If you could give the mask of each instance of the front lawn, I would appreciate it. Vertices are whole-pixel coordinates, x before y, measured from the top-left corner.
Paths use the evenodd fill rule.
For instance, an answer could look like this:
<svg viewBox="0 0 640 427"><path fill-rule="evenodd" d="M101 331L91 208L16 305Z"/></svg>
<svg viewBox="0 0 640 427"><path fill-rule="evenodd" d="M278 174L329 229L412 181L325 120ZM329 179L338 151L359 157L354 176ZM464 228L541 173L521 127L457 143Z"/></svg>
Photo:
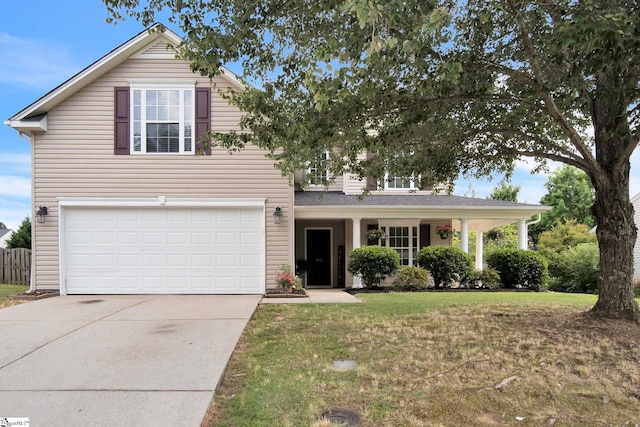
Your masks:
<svg viewBox="0 0 640 427"><path fill-rule="evenodd" d="M14 285L0 284L0 309L12 305L14 305L19 302L9 300L8 297L14 295L26 292L30 286L26 285Z"/></svg>
<svg viewBox="0 0 640 427"><path fill-rule="evenodd" d="M234 353L221 388L217 393L203 426L320 426L318 416L327 410L343 408L360 414L362 426L524 426L625 425L640 423L640 391L640 328L623 322L596 323L580 315L596 302L596 296L552 293L427 293L360 294L364 304L298 304L260 306ZM333 360L353 359L360 365L353 371L336 371L330 366ZM502 380L517 377L501 390L494 389Z"/></svg>

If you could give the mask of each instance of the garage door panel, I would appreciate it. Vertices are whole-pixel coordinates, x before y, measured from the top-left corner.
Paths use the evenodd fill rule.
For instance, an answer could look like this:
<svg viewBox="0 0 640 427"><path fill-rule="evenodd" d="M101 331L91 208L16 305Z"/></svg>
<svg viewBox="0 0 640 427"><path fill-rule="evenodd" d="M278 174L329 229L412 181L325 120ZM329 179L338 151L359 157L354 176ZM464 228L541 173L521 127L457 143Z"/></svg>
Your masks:
<svg viewBox="0 0 640 427"><path fill-rule="evenodd" d="M167 235L167 244L172 245L178 244L179 245L184 245L189 241L187 233L183 232L169 232Z"/></svg>
<svg viewBox="0 0 640 427"><path fill-rule="evenodd" d="M262 293L264 289L264 217L262 208L92 208L69 207L64 209L63 266L67 293L103 293L107 294L130 293Z"/></svg>
<svg viewBox="0 0 640 427"><path fill-rule="evenodd" d="M143 244L148 245L155 245L164 243L163 237L163 233L157 232L142 232L142 240Z"/></svg>
<svg viewBox="0 0 640 427"><path fill-rule="evenodd" d="M206 232L192 232L190 236L192 246L193 245L211 245L214 240L214 235L213 237L212 233Z"/></svg>

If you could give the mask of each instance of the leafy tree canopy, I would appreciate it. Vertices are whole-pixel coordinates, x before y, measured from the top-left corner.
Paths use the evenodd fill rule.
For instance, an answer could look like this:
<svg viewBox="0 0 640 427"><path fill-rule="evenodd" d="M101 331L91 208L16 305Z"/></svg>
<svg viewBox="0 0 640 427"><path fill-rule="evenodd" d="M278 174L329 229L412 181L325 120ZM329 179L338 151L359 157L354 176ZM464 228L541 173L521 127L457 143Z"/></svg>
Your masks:
<svg viewBox="0 0 640 427"><path fill-rule="evenodd" d="M0 222L0 229L5 229L7 228L5 224L2 222Z"/></svg>
<svg viewBox="0 0 640 427"><path fill-rule="evenodd" d="M555 225L551 230L541 233L538 245L538 251L548 259L552 260L564 251L581 243L596 243L596 238L595 234L591 233L586 225L578 223L574 218Z"/></svg>
<svg viewBox="0 0 640 427"><path fill-rule="evenodd" d="M186 38L182 53L195 70L209 76L219 73L221 64L239 61L246 78L261 88L227 94L233 103L246 112L239 132L212 135L214 142L236 149L249 141L269 150L287 176L330 149L329 169L336 175L346 170L362 177L383 178L385 171L397 176L422 176L422 185L453 180L460 172L480 177L513 170L513 161L523 156L534 158L542 169L547 159L566 163L586 172L596 192L594 212L597 219L603 281L594 313L640 320L640 309L632 296L633 246L636 235L629 195L629 159L637 145L640 108L640 3L636 0L547 0L366 0L290 1L258 0L250 3L231 0L103 0L113 20L129 14L149 25L159 10L170 8L170 22L180 26Z"/></svg>
<svg viewBox="0 0 640 427"><path fill-rule="evenodd" d="M595 220L591 211L594 201L594 190L587 176L581 171L573 167L565 165L551 173L546 184L547 194L541 198L540 203L554 208L549 211L543 213L540 223L534 225L530 233L536 242L540 233L550 230L559 223L568 220L576 220L577 223L584 224L589 228L595 227Z"/></svg>
<svg viewBox="0 0 640 427"><path fill-rule="evenodd" d="M501 183L500 185L494 188L489 196L490 199L517 202L518 194L521 188L520 186L516 186L504 183Z"/></svg>
<svg viewBox="0 0 640 427"><path fill-rule="evenodd" d="M29 217L26 217L22 222L20 226L16 232L14 232L7 242L7 249L22 248L31 249L31 222Z"/></svg>

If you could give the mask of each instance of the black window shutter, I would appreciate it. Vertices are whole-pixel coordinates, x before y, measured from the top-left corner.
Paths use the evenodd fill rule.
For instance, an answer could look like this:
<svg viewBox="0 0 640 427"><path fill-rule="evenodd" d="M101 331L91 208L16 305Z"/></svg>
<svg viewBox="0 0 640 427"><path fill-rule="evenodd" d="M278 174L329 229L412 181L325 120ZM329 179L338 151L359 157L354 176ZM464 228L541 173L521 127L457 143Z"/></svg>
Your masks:
<svg viewBox="0 0 640 427"><path fill-rule="evenodd" d="M431 245L431 241L430 224L420 224L420 249Z"/></svg>
<svg viewBox="0 0 640 427"><path fill-rule="evenodd" d="M129 87L114 87L114 155L130 155L130 125L129 121L130 111L130 104Z"/></svg>
<svg viewBox="0 0 640 427"><path fill-rule="evenodd" d="M376 191L378 188L378 182L375 178L371 177L366 177L366 181L365 187L366 185L366 190L371 191ZM366 160L370 160L374 158L375 156L374 154L370 153L366 153ZM383 187L384 189L384 184Z"/></svg>
<svg viewBox="0 0 640 427"><path fill-rule="evenodd" d="M202 142L203 138L206 138L206 134L211 128L211 88L196 88L196 113L195 111L196 119L196 152L201 152L202 148ZM204 154L211 155L211 147L209 146L204 150Z"/></svg>

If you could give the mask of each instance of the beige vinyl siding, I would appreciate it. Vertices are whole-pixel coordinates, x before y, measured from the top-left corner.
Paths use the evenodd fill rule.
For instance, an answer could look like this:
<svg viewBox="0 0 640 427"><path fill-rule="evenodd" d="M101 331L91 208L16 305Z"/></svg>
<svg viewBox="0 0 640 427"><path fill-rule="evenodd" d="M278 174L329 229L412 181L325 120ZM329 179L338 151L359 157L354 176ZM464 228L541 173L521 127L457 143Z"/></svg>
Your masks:
<svg viewBox="0 0 640 427"><path fill-rule="evenodd" d="M338 175L333 182L329 182L329 186L314 186L310 185L304 188L304 191L343 191L343 177Z"/></svg>
<svg viewBox="0 0 640 427"><path fill-rule="evenodd" d="M640 233L636 240L634 248L634 282L640 285ZM634 208L634 220L635 224L640 224L640 194L636 194L631 200Z"/></svg>
<svg viewBox="0 0 640 427"><path fill-rule="evenodd" d="M366 178L359 180L355 175L351 174L345 174L344 179L344 193L350 195L358 195L363 194L366 189L367 183Z"/></svg>
<svg viewBox="0 0 640 427"><path fill-rule="evenodd" d="M129 86L130 79L160 79L178 82L197 82L196 87L213 85L211 110L212 130L221 131L236 129L241 113L219 96L216 90L225 91L229 84L222 76L211 81L190 72L188 63L183 60L161 59L130 59L63 102L48 113L48 132L33 137L34 151L34 206L49 206L49 214L45 224L34 224L37 229L35 241L35 281L38 289L59 289L58 197L155 197L159 196L188 198L249 197L266 198L266 285L270 286L276 270L281 263L290 263L293 257L290 239L292 207L291 189L288 182L265 156L263 151L251 145L239 153L230 154L223 148L214 148L210 156L163 154L114 155L113 130L114 126L113 107L114 86ZM282 208L284 216L281 225L274 225L272 215L277 205Z"/></svg>
<svg viewBox="0 0 640 427"><path fill-rule="evenodd" d="M359 179L356 175L349 173L345 173L343 177L343 190L345 194L352 195L358 195L362 194L366 190L367 184L367 178ZM364 161L367 157L366 153L362 153L357 156L358 161Z"/></svg>

